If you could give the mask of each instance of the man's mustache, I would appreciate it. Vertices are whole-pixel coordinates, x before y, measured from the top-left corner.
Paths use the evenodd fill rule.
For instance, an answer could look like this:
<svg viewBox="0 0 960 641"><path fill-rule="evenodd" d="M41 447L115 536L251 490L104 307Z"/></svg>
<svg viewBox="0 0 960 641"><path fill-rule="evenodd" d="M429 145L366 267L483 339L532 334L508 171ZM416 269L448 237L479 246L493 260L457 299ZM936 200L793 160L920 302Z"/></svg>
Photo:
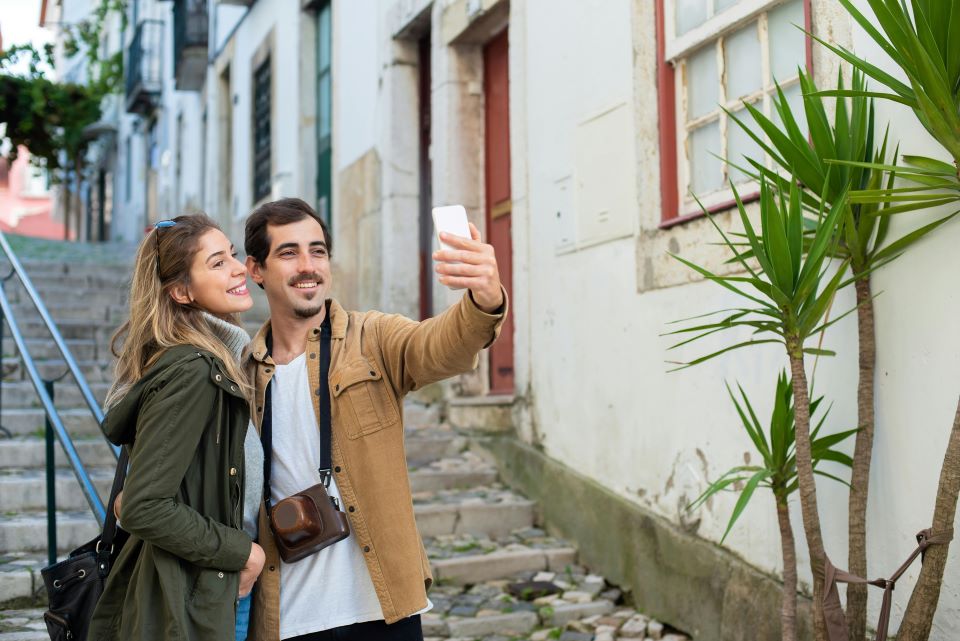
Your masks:
<svg viewBox="0 0 960 641"><path fill-rule="evenodd" d="M322 283L323 281L321 275L316 273L312 274L299 275L295 277L288 282L289 285L296 285L300 283L309 282L313 282Z"/></svg>

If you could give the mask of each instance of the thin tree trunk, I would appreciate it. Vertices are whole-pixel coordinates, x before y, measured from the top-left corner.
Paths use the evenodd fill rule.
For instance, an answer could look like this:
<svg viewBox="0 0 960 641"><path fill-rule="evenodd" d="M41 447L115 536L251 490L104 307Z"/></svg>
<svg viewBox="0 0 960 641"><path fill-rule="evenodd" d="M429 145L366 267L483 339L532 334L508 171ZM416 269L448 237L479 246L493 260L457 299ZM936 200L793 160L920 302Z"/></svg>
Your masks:
<svg viewBox="0 0 960 641"><path fill-rule="evenodd" d="M81 169L81 157L78 155L74 162L76 182L76 190L77 206L74 208L76 217L76 221L74 239L78 241L81 240L80 234L81 230L81 224L83 205L83 201L81 195L82 178Z"/></svg>
<svg viewBox="0 0 960 641"><path fill-rule="evenodd" d="M871 300L871 284L868 276L855 281L856 299L858 306L859 370L858 398L858 426L860 430L856 435L849 496L848 523L848 569L852 574L863 577L867 576L866 514L875 420L874 407L876 349L873 304ZM866 634L867 599L868 595L867 586L850 584L847 589L847 610L846 615L850 641L864 641Z"/></svg>
<svg viewBox="0 0 960 641"><path fill-rule="evenodd" d="M784 568L783 573L783 588L781 612L781 627L782 641L796 641L797 580L797 565L794 536L790 520L788 506L786 500L777 499L777 510Z"/></svg>
<svg viewBox="0 0 960 641"><path fill-rule="evenodd" d="M810 403L801 342L797 339L790 339L787 346L791 367L795 414L796 436L796 462L802 517L810 559L813 582L813 617L815 637L816 641L827 641L825 621L823 617L822 601L825 557L817 500L815 478L813 472L810 433Z"/></svg>
<svg viewBox="0 0 960 641"><path fill-rule="evenodd" d="M63 207L64 240L69 241L70 220L71 210L71 193L69 176L66 175L62 183Z"/></svg>
<svg viewBox="0 0 960 641"><path fill-rule="evenodd" d="M928 641L935 612L937 608L949 548L948 544L929 546L917 583L912 593L897 637L898 641ZM957 410L947 446L941 471L934 510L932 528L934 534L946 531L953 527L960 490L960 402Z"/></svg>

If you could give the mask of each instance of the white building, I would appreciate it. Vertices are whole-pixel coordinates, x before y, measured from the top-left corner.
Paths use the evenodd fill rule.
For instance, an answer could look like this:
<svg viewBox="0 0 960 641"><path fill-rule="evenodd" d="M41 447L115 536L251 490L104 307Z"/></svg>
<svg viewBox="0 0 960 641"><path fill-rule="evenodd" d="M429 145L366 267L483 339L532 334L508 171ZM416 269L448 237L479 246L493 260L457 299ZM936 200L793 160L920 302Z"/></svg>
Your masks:
<svg viewBox="0 0 960 641"><path fill-rule="evenodd" d="M711 154L753 153L748 141L716 106L746 95L769 114L774 76L798 102L795 68L806 65L822 86L834 83L838 62L793 25L799 24L890 66L834 0L563 0L373 0L131 1L131 7L153 5L130 29L155 19L163 23L162 83L149 109L122 124L117 142L128 191L118 187L114 231L126 237L155 219L199 206L215 217L239 241L244 218L260 201L299 195L331 218L338 297L351 307L385 309L420 318L444 307L456 296L435 285L429 260L432 204L462 203L497 249L503 277L511 286L512 324L478 372L450 387L450 419L462 427L487 428L506 475L541 502L550 525L579 540L585 560L631 590L642 609L705 638L775 638L778 600L771 577L782 571L773 501L758 495L726 542L718 546L735 498L719 497L695 514L684 508L708 483L752 452L722 383L739 381L765 414L784 355L776 349L741 351L680 373L667 374L667 322L730 306L729 297L669 257L671 252L719 269L724 258L713 230L688 194L699 193L722 225L732 226L724 165ZM952 283L960 228L948 226L875 275L878 353L877 426L868 524L871 577L889 575L912 550L914 532L929 525L941 462L957 396L960 342L951 325L960 308ZM856 425L856 328L849 318L831 329L825 340L839 355L819 362L815 385L834 405L827 430ZM838 565L846 565L846 491L840 484L818 486L827 552ZM888 102L877 102L878 123L910 153L941 155L911 114ZM951 555L932 639L960 637L960 564ZM898 621L919 571L914 565L895 592L894 619ZM794 510L802 583L810 580L798 509ZM169 49L182 16L198 43ZM892 233L902 233L931 218L926 214L898 218ZM872 593L870 621L875 621L881 599ZM853 293L843 292L836 309L849 308Z"/></svg>

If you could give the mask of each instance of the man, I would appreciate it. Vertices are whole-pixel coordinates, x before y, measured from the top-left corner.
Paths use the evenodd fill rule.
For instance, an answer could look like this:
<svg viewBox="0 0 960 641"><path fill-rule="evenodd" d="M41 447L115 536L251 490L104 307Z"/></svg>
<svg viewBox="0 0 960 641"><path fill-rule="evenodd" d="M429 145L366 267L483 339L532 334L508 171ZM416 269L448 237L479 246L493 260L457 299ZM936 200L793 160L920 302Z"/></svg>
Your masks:
<svg viewBox="0 0 960 641"><path fill-rule="evenodd" d="M305 201L286 199L262 205L247 219L245 245L249 275L267 294L271 316L251 343L247 366L256 390L251 414L259 431L267 410L271 411L270 496L274 502L318 483L320 395L328 396L332 430L332 481L328 490L348 516L351 536L293 564L281 563L264 506L260 507L260 541L267 559L256 589L250 635L256 641L389 640L422 640L419 614L431 608L425 592L432 581L430 566L416 527L403 444L402 398L407 392L475 368L478 352L496 339L508 308L492 247L481 242L479 232L471 225L472 239L443 237L453 249L434 253L441 284L467 289L461 300L436 318L421 322L379 312L348 312L327 296L332 284L330 261L332 241L325 224ZM330 340L329 376L321 380L320 342ZM270 408L264 408L268 384Z"/></svg>

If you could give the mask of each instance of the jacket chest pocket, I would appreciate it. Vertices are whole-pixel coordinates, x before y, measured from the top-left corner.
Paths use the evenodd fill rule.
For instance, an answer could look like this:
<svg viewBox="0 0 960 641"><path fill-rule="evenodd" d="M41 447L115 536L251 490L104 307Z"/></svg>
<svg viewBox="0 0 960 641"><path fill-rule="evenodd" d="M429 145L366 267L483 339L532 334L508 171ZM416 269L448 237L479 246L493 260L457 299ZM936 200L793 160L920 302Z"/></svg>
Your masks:
<svg viewBox="0 0 960 641"><path fill-rule="evenodd" d="M394 399L377 366L365 360L359 360L345 365L332 379L332 395L340 409L339 418L343 421L348 438L355 439L376 432L399 422L399 416Z"/></svg>

